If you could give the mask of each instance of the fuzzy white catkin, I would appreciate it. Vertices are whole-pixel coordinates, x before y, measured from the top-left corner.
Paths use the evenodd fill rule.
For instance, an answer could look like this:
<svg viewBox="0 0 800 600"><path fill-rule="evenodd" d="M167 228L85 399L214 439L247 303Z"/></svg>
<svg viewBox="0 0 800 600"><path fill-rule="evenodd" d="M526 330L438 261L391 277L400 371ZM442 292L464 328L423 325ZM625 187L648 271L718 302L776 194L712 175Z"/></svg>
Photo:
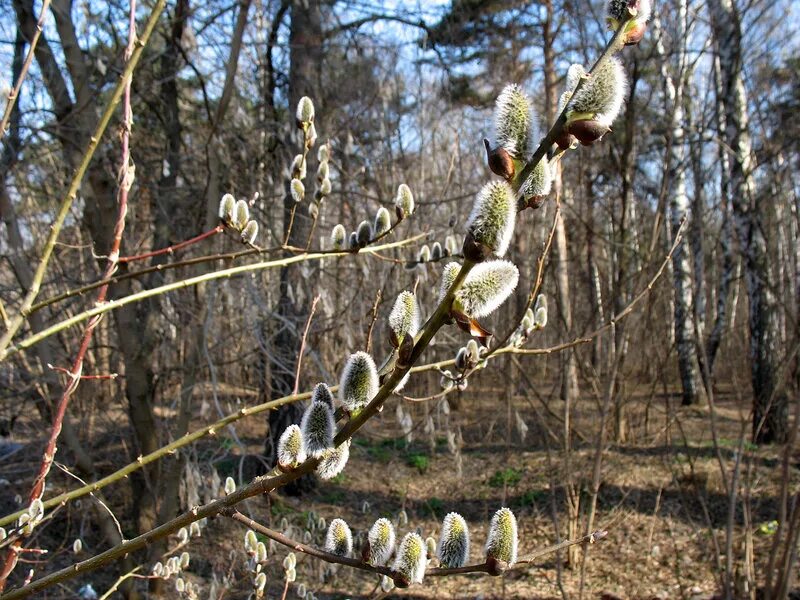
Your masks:
<svg viewBox="0 0 800 600"><path fill-rule="evenodd" d="M316 458L322 456L325 451L332 447L335 425L333 412L330 406L324 402L312 402L306 409L303 415L301 423L302 438L305 445L306 454Z"/></svg>
<svg viewBox="0 0 800 600"><path fill-rule="evenodd" d="M299 100L296 113L296 120L301 123L309 124L314 121L315 111L313 102L309 97L305 96Z"/></svg>
<svg viewBox="0 0 800 600"><path fill-rule="evenodd" d="M227 193L221 198L218 215L220 219L226 222L231 222L233 218L236 201L233 195Z"/></svg>
<svg viewBox="0 0 800 600"><path fill-rule="evenodd" d="M359 409L366 405L377 393L379 386L377 370L374 362L371 356L362 351L350 355L342 373L339 390L339 398L343 405L350 411Z"/></svg>
<svg viewBox="0 0 800 600"><path fill-rule="evenodd" d="M312 392L312 402L321 402L327 404L332 410L334 407L334 399L331 391L328 385L324 383L318 383Z"/></svg>
<svg viewBox="0 0 800 600"><path fill-rule="evenodd" d="M252 245L255 243L258 234L259 228L258 223L254 220L249 220L246 225L241 234L242 241L247 244Z"/></svg>
<svg viewBox="0 0 800 600"><path fill-rule="evenodd" d="M468 274L455 296L454 303L468 316L478 318L490 314L500 306L510 295L517 285L519 274L517 267L508 261L496 260L478 264Z"/></svg>
<svg viewBox="0 0 800 600"><path fill-rule="evenodd" d="M369 563L374 566L385 566L394 551L396 538L393 525L387 518L379 518L373 525L369 531L368 538L370 551L369 556Z"/></svg>
<svg viewBox="0 0 800 600"><path fill-rule="evenodd" d="M287 427L279 439L277 452L278 464L285 468L291 468L305 461L306 459L305 450L301 430L298 425L294 424Z"/></svg>
<svg viewBox="0 0 800 600"><path fill-rule="evenodd" d="M332 247L335 250L340 250L344 248L346 235L346 230L342 224L337 224L332 230L330 238Z"/></svg>
<svg viewBox="0 0 800 600"><path fill-rule="evenodd" d="M490 525L489 533L486 545L486 552L487 558L492 558L506 562L510 567L516 562L517 556L518 539L516 519L512 511L507 508L502 508L493 515Z"/></svg>
<svg viewBox="0 0 800 600"><path fill-rule="evenodd" d="M496 144L518 160L528 160L533 151L535 117L530 100L519 85L511 84L505 87L497 98L494 116L494 135Z"/></svg>
<svg viewBox="0 0 800 600"><path fill-rule="evenodd" d="M407 291L403 291L398 295L388 318L390 328L393 331L399 343L407 335L415 336L419 328L419 313L415 295L411 292Z"/></svg>
<svg viewBox="0 0 800 600"><path fill-rule="evenodd" d="M468 231L477 242L488 247L498 256L503 256L507 250L513 234L517 211L516 195L510 185L504 181L493 181L484 185L476 197L466 225Z"/></svg>
<svg viewBox="0 0 800 600"><path fill-rule="evenodd" d="M410 583L422 583L427 563L426 545L422 538L416 533L408 533L404 537L397 551L395 560L392 569L401 575Z"/></svg>
<svg viewBox="0 0 800 600"><path fill-rule="evenodd" d="M303 182L297 178L291 180L290 187L290 192L293 199L295 203L299 203L303 201L305 194L305 188Z"/></svg>
<svg viewBox="0 0 800 600"><path fill-rule="evenodd" d="M343 470L347 463L349 458L350 440L347 440L334 449L330 449L324 452L317 466L316 471L320 478L324 480L329 480L337 476Z"/></svg>
<svg viewBox="0 0 800 600"><path fill-rule="evenodd" d="M441 278L439 293L439 302L441 302L453 284L461 268L459 264L455 262L450 262L444 267Z"/></svg>
<svg viewBox="0 0 800 600"><path fill-rule="evenodd" d="M404 184L399 184L395 201L395 206L403 210L403 216L408 217L412 215L415 209L415 204L412 192L408 185Z"/></svg>
<svg viewBox="0 0 800 600"><path fill-rule="evenodd" d="M460 514L453 512L447 515L444 519L441 532L439 544L439 557L442 566L446 568L455 568L463 566L469 561L470 539L468 527L466 522Z"/></svg>
<svg viewBox="0 0 800 600"><path fill-rule="evenodd" d="M380 207L376 214L373 228L375 237L385 234L390 229L391 225L391 218L388 210L384 207Z"/></svg>
<svg viewBox="0 0 800 600"><path fill-rule="evenodd" d="M569 108L572 113L595 115L597 121L610 126L619 113L623 105L627 88L627 80L624 68L620 60L616 57L612 57L591 74L586 82L574 95L570 101Z"/></svg>
<svg viewBox="0 0 800 600"><path fill-rule="evenodd" d="M331 521L326 535L325 544L325 550L330 553L344 557L351 555L353 542L351 530L344 520L338 518Z"/></svg>
<svg viewBox="0 0 800 600"><path fill-rule="evenodd" d="M249 204L244 200L238 200L235 205L233 220L232 224L238 229L241 230L245 227L249 219Z"/></svg>

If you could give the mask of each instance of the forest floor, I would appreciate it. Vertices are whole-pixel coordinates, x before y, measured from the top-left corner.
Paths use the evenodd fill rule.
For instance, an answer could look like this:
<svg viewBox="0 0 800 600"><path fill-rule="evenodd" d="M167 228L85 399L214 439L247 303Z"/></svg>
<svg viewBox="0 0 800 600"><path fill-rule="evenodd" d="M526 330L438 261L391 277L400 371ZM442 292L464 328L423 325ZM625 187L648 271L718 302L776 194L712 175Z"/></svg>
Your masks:
<svg viewBox="0 0 800 600"><path fill-rule="evenodd" d="M488 522L496 509L508 505L518 517L521 557L557 541L555 521L564 536L568 520L566 484L570 479L585 489L577 498L581 519L577 532L583 534L592 499L585 490L591 489L599 415L596 400L582 397L575 410L573 449L567 467L563 451L553 435L563 427L563 404L521 395L511 397L498 386L471 389L448 402L402 403L416 425L410 440L397 434L396 399L354 441L345 473L300 498L281 494L249 500L240 509L255 519L310 543L321 544L325 531L309 524L319 519L345 518L359 541L377 517L409 522L398 526L398 535L414 530L438 540L441 520L449 511L461 512L471 528L473 562L481 562ZM728 505L718 463L733 466L741 434L747 435L748 406L741 406L732 393L717 396L714 414L719 453L714 448L709 407L681 408L677 397L653 396L634 398L627 410L627 441L611 445L601 456L601 481L592 529L608 530L607 538L586 548L586 562L569 568L566 551L512 570L500 579L477 574L426 580L425 585L381 595L375 575L343 568L334 569L298 554L297 579L287 597L294 598L301 582L320 599L368 598L515 599L561 598L560 589L576 599L583 579L583 598L712 598L718 590L716 560L723 561ZM780 483L781 455L776 447L757 448L745 442L740 479L748 483L752 535L744 535L742 498L737 503L734 550L740 570L745 549L751 547L757 574L767 558ZM201 588L200 598L208 598L212 581L232 573L234 581L224 598L246 598L252 589L242 542L245 530L237 523L219 518L207 523L202 538L190 544L191 563L184 577ZM258 418L237 423L237 439L223 435L197 443L190 461L205 476L213 465L221 477L249 478L263 446L264 419ZM62 515L40 531L38 543L51 549L48 570L72 562L71 541L80 535L89 553L106 547L83 500L64 507ZM0 490L0 508L4 515L16 507L15 490L26 490L42 440L15 436L24 448L0 462L4 481ZM104 474L123 463L109 458L127 456L122 432L96 436L95 453ZM85 582L102 592L115 582L113 569L84 576L47 596L69 598ZM284 587L281 563L288 549L273 545L268 566L268 598L280 598ZM130 488L124 483L105 490L105 498L117 515L129 514ZM182 487L183 499L209 494L207 476ZM800 449L794 449L790 489L800 490ZM49 494L75 485L55 468ZM613 419L609 419L609 436L615 437ZM711 530L722 548L715 552ZM209 420L197 418L197 427Z"/></svg>

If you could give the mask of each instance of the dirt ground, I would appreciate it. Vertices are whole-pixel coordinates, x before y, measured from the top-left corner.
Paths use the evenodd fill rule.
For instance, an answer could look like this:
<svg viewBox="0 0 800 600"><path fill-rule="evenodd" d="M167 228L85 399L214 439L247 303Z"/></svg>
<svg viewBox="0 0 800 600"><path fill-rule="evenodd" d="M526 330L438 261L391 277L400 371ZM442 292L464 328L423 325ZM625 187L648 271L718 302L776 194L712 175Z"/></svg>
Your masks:
<svg viewBox="0 0 800 600"><path fill-rule="evenodd" d="M558 541L554 523L565 536L568 518L565 484L570 480L579 486L580 535L586 526L599 418L597 401L583 397L575 408L573 445L568 470L560 441L553 436L563 429L561 401L541 401L532 393L510 396L483 378L481 383L447 402L402 403L415 424L410 440L398 433L396 399L355 439L345 472L303 498L276 495L249 500L241 511L299 540L321 545L325 531L313 523L340 517L350 523L358 547L373 521L383 515L395 521L399 535L414 530L438 540L441 520L450 510L461 513L470 525L472 562L481 562L488 523L495 510L506 505L514 511L519 523L521 557ZM719 393L714 414L720 452L714 450L709 407L681 409L678 398L644 394L632 398L627 410L626 443L612 443L601 457L601 480L593 529L608 530L607 538L576 553L577 565L566 564L567 552L546 556L532 565L518 566L499 579L477 574L427 579L424 585L381 595L376 575L327 565L298 554L297 581L290 586L287 598L296 597L301 583L319 599L369 598L526 599L577 597L583 579L584 598L711 598L718 590L717 558L712 530L723 553L728 504L718 464L732 468L748 407L739 405L733 394ZM211 590L227 588L224 598L247 598L253 587L243 548L244 527L223 517L206 523L201 538L193 538L186 549L192 560L182 577L197 587L199 598L209 598ZM742 497L737 501L734 549L738 569L747 568L741 559L751 547L757 574L766 560L772 540L770 522L775 518L780 479L780 448L743 445L740 479L747 484L752 535L744 535ZM254 473L263 442L265 419L258 417L237 423L235 438L230 432L199 442L187 456L201 479L183 488L185 498L213 496L211 472L246 480ZM89 498L66 506L37 534L36 543L49 549L46 571L107 548L93 518ZM42 441L31 424L21 423L14 438L23 448L0 461L0 511L13 511L29 483ZM94 453L103 474L125 464L125 429L121 427L94 435ZM107 568L57 587L40 597L71 598L87 583L101 594L115 582L118 571ZM284 586L282 562L289 549L270 543L267 598L281 598ZM130 514L130 487L124 482L104 491L104 497L116 515ZM64 472L54 469L48 496L76 485ZM793 449L790 490L800 490L800 451ZM85 550L76 558L70 549L76 536L83 540ZM96 423L125 423L124 415L107 415ZM126 537L132 537L131 524L121 520ZM609 418L608 436L614 440L614 420ZM36 562L18 568L23 573L38 567ZM179 597L169 582L167 597ZM197 417L197 427L211 419Z"/></svg>

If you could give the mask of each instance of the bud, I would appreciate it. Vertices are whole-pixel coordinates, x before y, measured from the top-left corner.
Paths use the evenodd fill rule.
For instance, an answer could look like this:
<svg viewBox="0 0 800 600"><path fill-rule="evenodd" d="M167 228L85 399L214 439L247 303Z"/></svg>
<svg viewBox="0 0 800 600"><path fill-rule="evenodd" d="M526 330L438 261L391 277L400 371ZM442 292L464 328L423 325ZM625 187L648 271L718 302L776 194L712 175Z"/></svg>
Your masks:
<svg viewBox="0 0 800 600"><path fill-rule="evenodd" d="M516 165L510 153L500 146L492 147L490 141L484 137L484 144L487 156L487 163L490 169L493 173L502 177L510 182L514 177L516 172Z"/></svg>
<svg viewBox="0 0 800 600"><path fill-rule="evenodd" d="M296 565L296 555L291 551L284 559L282 565L285 570L293 569Z"/></svg>
<svg viewBox="0 0 800 600"><path fill-rule="evenodd" d="M251 245L253 245L256 239L258 233L259 227L256 221L251 219L247 223L241 234L241 238L244 243Z"/></svg>
<svg viewBox="0 0 800 600"><path fill-rule="evenodd" d="M295 424L288 426L279 439L277 454L279 466L284 469L293 469L306 460L304 444L301 430L298 425Z"/></svg>
<svg viewBox="0 0 800 600"><path fill-rule="evenodd" d="M349 357L342 373L339 390L339 398L343 405L351 412L359 409L366 405L377 394L379 386L377 371L372 356L360 350Z"/></svg>
<svg viewBox="0 0 800 600"><path fill-rule="evenodd" d="M185 583L183 579L181 578L177 578L175 582L175 590L181 593L184 592L185 588Z"/></svg>
<svg viewBox="0 0 800 600"><path fill-rule="evenodd" d="M153 565L152 572L152 574L157 577L161 577L164 572L164 568L163 564L159 561Z"/></svg>
<svg viewBox="0 0 800 600"><path fill-rule="evenodd" d="M254 586L258 594L263 594L267 581L266 573L260 571L256 576L254 582Z"/></svg>
<svg viewBox="0 0 800 600"><path fill-rule="evenodd" d="M226 478L224 486L224 491L226 495L233 494L236 490L236 486L235 482L233 478L229 476Z"/></svg>
<svg viewBox="0 0 800 600"><path fill-rule="evenodd" d="M200 524L196 521L195 521L190 524L189 532L191 537L197 537L201 536L201 531Z"/></svg>
<svg viewBox="0 0 800 600"><path fill-rule="evenodd" d="M451 389L454 385L452 373L448 370L445 370L440 379L440 387L443 391L447 391Z"/></svg>
<svg viewBox="0 0 800 600"><path fill-rule="evenodd" d="M326 178L321 181L319 189L319 195L322 197L329 196L332 190L332 185L330 179Z"/></svg>
<svg viewBox="0 0 800 600"><path fill-rule="evenodd" d="M301 427L302 435L307 455L317 458L322 456L326 450L332 448L335 424L333 412L329 404L322 402L312 402L302 416Z"/></svg>
<svg viewBox="0 0 800 600"><path fill-rule="evenodd" d="M466 345L466 349L468 353L469 363L478 363L480 356L478 344L474 339L470 339Z"/></svg>
<svg viewBox="0 0 800 600"><path fill-rule="evenodd" d="M592 73L582 87L574 94L569 103L567 117L567 131L576 136L582 144L588 145L601 138L604 133L610 130L610 126L619 113L623 104L627 85L626 75L622 64L617 57L612 57Z"/></svg>
<svg viewBox="0 0 800 600"><path fill-rule="evenodd" d="M533 135L535 127L535 118L530 100L521 87L515 84L510 84L505 87L497 99L494 116L494 134L497 145L507 152L515 159L527 161L533 152Z"/></svg>
<svg viewBox="0 0 800 600"><path fill-rule="evenodd" d="M329 480L337 476L345 467L349 457L350 440L347 440L336 448L327 450L322 456L316 470L321 479L325 480Z"/></svg>
<svg viewBox="0 0 800 600"><path fill-rule="evenodd" d="M368 556L364 557L366 562L374 566L385 566L394 551L396 538L393 525L387 518L379 518L373 525L369 531L368 536L368 543L369 547Z"/></svg>
<svg viewBox="0 0 800 600"><path fill-rule="evenodd" d="M332 229L330 239L333 250L342 250L344 247L346 235L346 230L342 224L338 224Z"/></svg>
<svg viewBox="0 0 800 600"><path fill-rule="evenodd" d="M527 334L533 329L534 325L534 314L532 309L528 308L525 313L521 321L520 325L520 329L524 331Z"/></svg>
<svg viewBox="0 0 800 600"><path fill-rule="evenodd" d="M406 335L415 336L419 329L419 313L416 299L414 293L407 291L403 291L398 296L391 311L388 319L390 328L392 333L392 342L398 348Z"/></svg>
<svg viewBox="0 0 800 600"><path fill-rule="evenodd" d="M293 583L296 579L296 569L293 567L289 569L285 572L286 579L289 583Z"/></svg>
<svg viewBox="0 0 800 600"><path fill-rule="evenodd" d="M73 543L72 548L73 553L75 554L79 554L82 552L83 546L82 541L80 538L76 538Z"/></svg>
<svg viewBox="0 0 800 600"><path fill-rule="evenodd" d="M415 533L408 533L404 537L398 549L397 554L392 569L396 573L394 581L397 586L402 588L407 587L412 583L421 583L423 579L427 562L426 547L425 543L419 535Z"/></svg>
<svg viewBox="0 0 800 600"><path fill-rule="evenodd" d="M307 165L303 155L299 154L294 157L290 170L292 178L301 180L305 179L307 172Z"/></svg>
<svg viewBox="0 0 800 600"><path fill-rule="evenodd" d="M532 202L537 206L550 193L552 185L552 176L549 161L544 156L536 165L529 176L521 186L522 192L522 196L529 205Z"/></svg>
<svg viewBox="0 0 800 600"><path fill-rule="evenodd" d="M178 531L177 536L180 544L183 544L187 542L189 538L189 533L185 526L183 527Z"/></svg>
<svg viewBox="0 0 800 600"><path fill-rule="evenodd" d="M438 302L441 302L455 281L461 267L457 262L450 262L444 267L441 278Z"/></svg>
<svg viewBox="0 0 800 600"><path fill-rule="evenodd" d="M393 580L387 576L382 576L380 586L382 591L387 594L393 590L395 586Z"/></svg>
<svg viewBox="0 0 800 600"><path fill-rule="evenodd" d="M505 562L507 566L511 566L516 562L518 541L517 534L517 523L514 514L507 508L502 508L493 515L490 525L489 533L486 545L486 549L487 563L489 560Z"/></svg>
<svg viewBox="0 0 800 600"><path fill-rule="evenodd" d="M309 97L303 96L298 103L296 113L296 120L299 128L303 128L301 127L309 125L314 122L315 112L312 100Z"/></svg>
<svg viewBox="0 0 800 600"><path fill-rule="evenodd" d="M256 547L255 560L258 564L267 560L267 550L266 545L262 542L258 542Z"/></svg>
<svg viewBox="0 0 800 600"><path fill-rule="evenodd" d="M297 596L302 599L306 598L307 594L306 585L302 583L298 586L297 591Z"/></svg>
<svg viewBox="0 0 800 600"><path fill-rule="evenodd" d="M501 181L493 181L483 186L476 198L466 226L469 234L464 243L464 255L473 260L481 260L493 252L498 256L503 256L508 248L513 232L516 218L517 208L515 193L508 183ZM474 248L473 243L479 247Z"/></svg>
<svg viewBox="0 0 800 600"><path fill-rule="evenodd" d="M190 554L185 551L181 553L180 558L180 565L181 569L187 569L190 563Z"/></svg>
<svg viewBox="0 0 800 600"><path fill-rule="evenodd" d="M385 207L380 207L376 214L373 229L376 237L385 234L391 227L391 218L389 212Z"/></svg>
<svg viewBox="0 0 800 600"><path fill-rule="evenodd" d="M431 255L430 249L427 244L426 244L421 247L417 259L418 262L422 263L430 261Z"/></svg>
<svg viewBox="0 0 800 600"><path fill-rule="evenodd" d="M226 194L222 196L219 206L219 211L218 213L219 219L226 223L231 223L233 220L236 201L233 195L229 194Z"/></svg>
<svg viewBox="0 0 800 600"><path fill-rule="evenodd" d="M305 193L305 188L303 183L300 179L296 179L296 178L291 180L290 187L290 192L291 196L295 203L299 203L303 201Z"/></svg>
<svg viewBox="0 0 800 600"><path fill-rule="evenodd" d="M324 547L326 552L339 556L346 557L350 555L352 551L352 534L350 528L344 520L338 518L331 521L330 525L327 532Z"/></svg>
<svg viewBox="0 0 800 600"><path fill-rule="evenodd" d="M329 177L329 166L327 161L321 161L318 166L317 173L317 179L320 183Z"/></svg>
<svg viewBox="0 0 800 600"><path fill-rule="evenodd" d="M369 244L369 243L372 238L372 226L368 221L364 220L359 225L357 229L357 240L359 247L364 247Z"/></svg>
<svg viewBox="0 0 800 600"><path fill-rule="evenodd" d="M534 317L534 327L537 329L542 329L546 326L548 317L547 309L546 305L537 309L536 309Z"/></svg>
<svg viewBox="0 0 800 600"><path fill-rule="evenodd" d="M312 402L320 402L326 404L333 410L334 406L334 399L331 391L327 384L323 383L318 383L312 392L312 396L311 398Z"/></svg>
<svg viewBox="0 0 800 600"><path fill-rule="evenodd" d="M459 513L451 512L444 519L440 536L438 556L442 567L449 568L457 568L466 565L469 559L470 547L469 549L470 539L467 523Z"/></svg>
<svg viewBox="0 0 800 600"><path fill-rule="evenodd" d="M476 265L469 273L454 298L453 308L470 317L477 318L489 315L501 305L510 295L517 285L519 274L517 267L508 261L500 260L495 260Z"/></svg>
<svg viewBox="0 0 800 600"><path fill-rule="evenodd" d="M312 219L315 220L318 218L319 212L319 208L317 203L316 202L314 203L310 203L308 206L307 212Z"/></svg>
<svg viewBox="0 0 800 600"><path fill-rule="evenodd" d="M426 555L432 557L436 556L436 540L432 537L428 537L425 539L426 551Z"/></svg>
<svg viewBox="0 0 800 600"><path fill-rule="evenodd" d="M330 156L330 152L329 143L326 143L321 145L318 149L317 154L317 158L319 162L327 162Z"/></svg>
<svg viewBox="0 0 800 600"><path fill-rule="evenodd" d="M244 228L249 220L249 208L248 203L244 200L237 200L234 210L234 215L232 223L233 226L240 230Z"/></svg>
<svg viewBox="0 0 800 600"><path fill-rule="evenodd" d="M459 246L456 237L453 235L448 235L445 240L445 249L447 254L452 256L458 253Z"/></svg>
<svg viewBox="0 0 800 600"><path fill-rule="evenodd" d="M349 248L352 249L357 249L359 248L358 237L357 233L355 232L351 232L349 238Z"/></svg>
<svg viewBox="0 0 800 600"><path fill-rule="evenodd" d="M395 203L396 210L399 219L403 219L412 215L415 209L415 205L413 195L408 185L402 183L398 188Z"/></svg>
<svg viewBox="0 0 800 600"><path fill-rule="evenodd" d="M244 542L245 551L249 554L256 552L258 542L256 534L253 530L248 530L245 535Z"/></svg>
<svg viewBox="0 0 800 600"><path fill-rule="evenodd" d="M315 145L317 138L317 134L315 126L313 123L311 123L305 133L305 144L306 148L311 149Z"/></svg>
<svg viewBox="0 0 800 600"><path fill-rule="evenodd" d="M616 31L619 27L621 22L627 19L629 8L636 11L636 16L625 25L624 42L627 45L635 45L641 40L646 30L646 25L651 13L651 5L650 0L610 0L607 6L607 14L606 19L609 29Z"/></svg>
<svg viewBox="0 0 800 600"><path fill-rule="evenodd" d="M441 245L438 241L434 242L431 248L431 260L436 261L440 260L443 254Z"/></svg>
<svg viewBox="0 0 800 600"><path fill-rule="evenodd" d="M459 370L464 370L468 368L468 354L467 349L463 347L458 350L455 359L455 368Z"/></svg>

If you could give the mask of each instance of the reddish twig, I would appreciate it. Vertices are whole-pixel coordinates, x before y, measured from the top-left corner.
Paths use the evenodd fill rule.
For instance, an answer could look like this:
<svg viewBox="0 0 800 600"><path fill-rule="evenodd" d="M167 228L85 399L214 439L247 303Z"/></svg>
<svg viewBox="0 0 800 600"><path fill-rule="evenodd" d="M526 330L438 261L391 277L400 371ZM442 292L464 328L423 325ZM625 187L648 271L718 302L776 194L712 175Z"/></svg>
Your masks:
<svg viewBox="0 0 800 600"><path fill-rule="evenodd" d="M117 379L120 375L117 373L110 373L112 374L96 375L81 375L80 378L82 380L102 380ZM71 370L62 367L55 366L51 364L46 365L52 370L62 373L72 378L73 374Z"/></svg>
<svg viewBox="0 0 800 600"><path fill-rule="evenodd" d="M102 317L98 315L89 320L86 326L65 387L57 405L50 434L38 472L29 495L29 504L42 498L46 478L52 466L57 449L57 441L62 429L63 422L70 399L79 384L85 356L92 338L93 332ZM130 161L129 141L132 121L131 98L131 81L129 77L123 92L123 117L121 141L121 164L119 173L118 210L112 243L103 277L109 278L116 270L127 211L128 192L133 182L134 171ZM0 594L4 589L9 576L14 569L18 561L19 550L22 545L22 538L18 538L8 549L0 575ZM136 40L135 25L136 0L130 0L128 43L125 54L125 60L129 61L133 52ZM106 300L108 284L99 289L95 304L103 304Z"/></svg>
<svg viewBox="0 0 800 600"><path fill-rule="evenodd" d="M312 320L318 303L320 299L319 294L313 299L308 318L306 322L301 341L297 362L294 386L292 395L297 395L299 388L299 383L302 360L305 349L306 342L310 326Z"/></svg>
<svg viewBox="0 0 800 600"><path fill-rule="evenodd" d="M372 333L378 316L378 312L379 304L381 300L382 296L381 290L378 288L371 312L371 320L368 328L366 342L366 346L365 351L370 354L371 348Z"/></svg>
<svg viewBox="0 0 800 600"><path fill-rule="evenodd" d="M5 134L7 128L17 99L23 83L34 57L37 44L43 30L44 22L46 16L49 8L50 0L43 0L40 16L26 56L24 61L16 83L13 89L8 95L8 101L5 108L0 126L0 141Z"/></svg>
<svg viewBox="0 0 800 600"><path fill-rule="evenodd" d="M165 248L137 255L117 258L119 263L128 263L143 260L157 256L167 254L172 254L179 250L206 239L222 232L224 228L221 224L212 229L192 238Z"/></svg>

